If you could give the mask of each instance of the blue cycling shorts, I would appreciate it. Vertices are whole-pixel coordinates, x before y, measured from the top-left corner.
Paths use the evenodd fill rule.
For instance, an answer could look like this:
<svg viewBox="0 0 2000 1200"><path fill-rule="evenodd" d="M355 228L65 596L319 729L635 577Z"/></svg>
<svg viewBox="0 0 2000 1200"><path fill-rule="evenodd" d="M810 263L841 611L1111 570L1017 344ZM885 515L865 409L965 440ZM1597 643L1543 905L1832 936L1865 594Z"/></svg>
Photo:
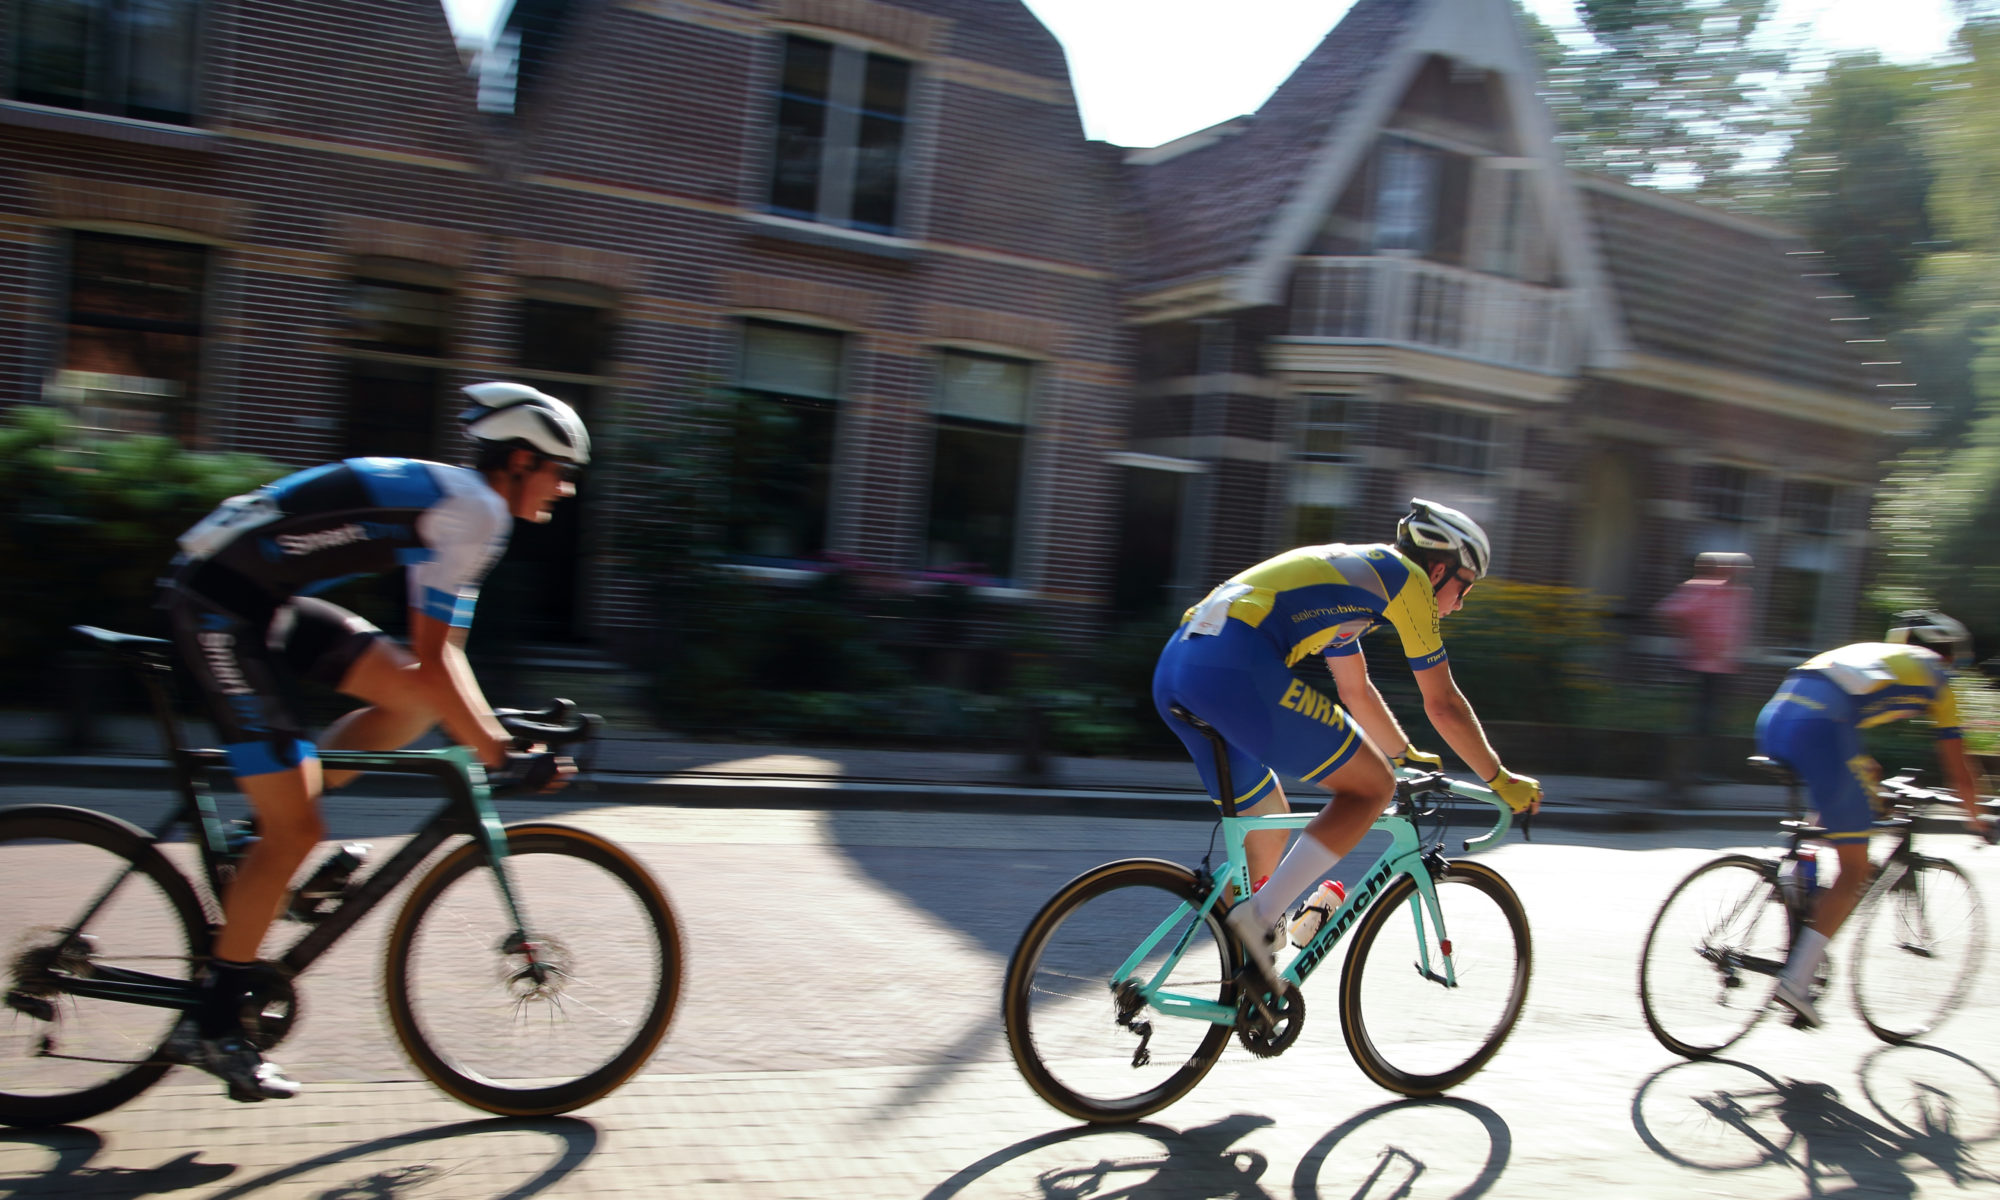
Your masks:
<svg viewBox="0 0 2000 1200"><path fill-rule="evenodd" d="M1814 672L1791 674L1760 713L1756 728L1758 751L1789 766L1805 782L1811 804L1830 841L1866 841L1876 815L1873 778L1856 723L1852 698L1833 682Z"/></svg>
<svg viewBox="0 0 2000 1200"><path fill-rule="evenodd" d="M1161 653L1152 683L1156 710L1187 748L1212 799L1223 795L1211 742L1198 729L1170 715L1176 702L1212 726L1225 740L1230 777L1239 808L1256 803L1278 786L1275 770L1314 784L1344 765L1362 745L1363 738L1339 706L1295 677L1276 653L1271 642L1245 623L1230 619L1217 634L1184 637L1178 629Z"/></svg>

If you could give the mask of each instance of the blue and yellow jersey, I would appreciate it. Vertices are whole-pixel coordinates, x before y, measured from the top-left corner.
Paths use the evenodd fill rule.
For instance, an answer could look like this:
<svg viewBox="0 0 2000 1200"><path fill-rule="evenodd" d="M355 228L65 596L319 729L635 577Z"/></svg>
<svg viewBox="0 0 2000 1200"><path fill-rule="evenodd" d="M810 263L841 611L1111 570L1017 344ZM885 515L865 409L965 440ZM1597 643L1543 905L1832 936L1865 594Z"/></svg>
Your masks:
<svg viewBox="0 0 2000 1200"><path fill-rule="evenodd" d="M1288 667L1317 652L1336 657L1358 653L1360 636L1381 623L1395 627L1412 670L1423 670L1445 662L1436 601L1427 575L1390 545L1329 545L1294 549L1241 572L1188 611L1183 623L1221 616L1218 609L1226 604L1227 617L1254 627L1277 648Z"/></svg>
<svg viewBox="0 0 2000 1200"><path fill-rule="evenodd" d="M1852 701L1852 718L1857 728L1868 728L1904 718L1927 717L1937 726L1936 734L1941 740L1960 737L1959 718L1944 659L1924 647L1890 643L1857 643L1824 652L1795 667L1794 673L1812 673L1836 685Z"/></svg>

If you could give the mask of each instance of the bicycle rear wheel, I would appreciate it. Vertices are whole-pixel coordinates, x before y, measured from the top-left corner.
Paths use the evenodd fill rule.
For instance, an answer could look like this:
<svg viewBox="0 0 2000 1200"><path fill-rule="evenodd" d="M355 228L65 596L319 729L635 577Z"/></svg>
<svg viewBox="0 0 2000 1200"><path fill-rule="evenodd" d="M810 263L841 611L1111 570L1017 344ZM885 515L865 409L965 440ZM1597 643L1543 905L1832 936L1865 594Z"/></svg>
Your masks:
<svg viewBox="0 0 2000 1200"><path fill-rule="evenodd" d="M1767 861L1745 855L1729 855L1699 867L1672 890L1648 931L1642 950L1639 986L1643 1014L1650 1030L1665 1048L1689 1058L1705 1058L1718 1053L1746 1035L1767 1010L1790 943L1788 916Z"/></svg>
<svg viewBox="0 0 2000 1200"><path fill-rule="evenodd" d="M140 829L102 814L54 805L32 805L0 811L0 994L0 1124L40 1128L83 1120L124 1104L162 1077L171 1066L155 1057L182 1011L81 997L68 993L65 981L118 968L179 981L191 981L207 940L207 923L192 887ZM67 933L97 897L119 877L123 879L78 938Z"/></svg>
<svg viewBox="0 0 2000 1200"><path fill-rule="evenodd" d="M1524 1003L1531 970L1531 942L1525 911L1506 880L1481 863L1453 863L1434 881L1447 939L1442 941L1414 880L1405 874L1393 881L1359 922L1347 957L1339 994L1343 1033L1352 1055L1365 1074L1385 1088L1410 1096L1434 1096L1471 1076L1491 1058L1512 1030ZM1444 982L1448 954L1455 985Z"/></svg>
<svg viewBox="0 0 2000 1200"><path fill-rule="evenodd" d="M1138 999L1135 988L1118 991L1120 981L1150 982L1171 960L1161 991L1227 1006L1236 1003L1231 955L1217 915L1195 916L1204 897L1191 871L1162 860L1124 860L1095 868L1067 884L1030 922L1010 962L1003 995L1003 1019L1011 1052L1026 1081L1044 1100L1068 1115L1090 1122L1132 1121L1160 1110L1189 1092L1221 1056L1233 1026L1163 1013ZM1121 980L1119 968L1165 922L1172 922L1150 952Z"/></svg>
<svg viewBox="0 0 2000 1200"><path fill-rule="evenodd" d="M1887 1043L1897 1044L1929 1033L1948 1018L1963 999L1984 956L1985 932L1982 903L1970 880L1956 864L1940 859L1921 857L1890 882L1864 915L1854 951L1854 994L1857 1011L1871 1032Z"/></svg>
<svg viewBox="0 0 2000 1200"><path fill-rule="evenodd" d="M462 844L415 886L388 939L386 991L392 1024L407 1053L423 1073L450 1095L485 1111L516 1116L556 1114L593 1102L612 1091L643 1066L662 1039L676 1003L682 965L679 931L665 896L645 868L616 844L582 831L554 824L508 827L508 876L530 929L519 939L478 842Z"/></svg>

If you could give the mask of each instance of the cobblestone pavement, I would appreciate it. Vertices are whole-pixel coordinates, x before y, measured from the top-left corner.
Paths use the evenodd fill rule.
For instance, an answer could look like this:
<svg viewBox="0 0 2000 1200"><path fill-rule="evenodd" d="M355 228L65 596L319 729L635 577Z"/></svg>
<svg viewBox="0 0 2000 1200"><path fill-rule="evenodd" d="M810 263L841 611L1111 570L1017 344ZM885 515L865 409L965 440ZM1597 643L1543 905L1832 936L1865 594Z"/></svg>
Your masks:
<svg viewBox="0 0 2000 1200"><path fill-rule="evenodd" d="M1143 854L1198 860L1208 831L1187 821L601 805L562 815L631 846L669 888L689 943L683 1003L665 1044L645 1072L609 1099L567 1118L487 1120L420 1081L399 1054L379 1010L380 912L303 979L307 1016L278 1056L309 1084L298 1101L241 1107L186 1070L84 1130L0 1131L0 1196L417 1197L639 1196L656 1197L1275 1197L1974 1196L2000 1193L2000 999L1981 993L1930 1046L1884 1047L1866 1035L1837 984L1826 1030L1807 1035L1769 1020L1724 1063L1683 1064L1645 1034L1634 994L1636 951L1646 923L1675 878L1744 834L1548 834L1483 856L1515 884L1534 924L1536 965L1527 1011L1509 1043L1484 1071L1443 1100L1404 1102L1366 1082L1341 1046L1331 970L1307 987L1312 1015L1301 1043L1273 1062L1232 1049L1194 1094L1140 1126L1083 1130L1033 1096L1008 1060L997 1012L1004 960L1030 915L1065 878L1106 858ZM332 836L388 843L423 803L367 797L329 805ZM33 798L84 804L142 821L163 802L140 793L0 787L0 806ZM2000 854L1942 835L1928 845L1966 865L1988 896L2000 896ZM32 882L34 861L0 851L0 878ZM552 816L548 802L517 802L507 816Z"/></svg>

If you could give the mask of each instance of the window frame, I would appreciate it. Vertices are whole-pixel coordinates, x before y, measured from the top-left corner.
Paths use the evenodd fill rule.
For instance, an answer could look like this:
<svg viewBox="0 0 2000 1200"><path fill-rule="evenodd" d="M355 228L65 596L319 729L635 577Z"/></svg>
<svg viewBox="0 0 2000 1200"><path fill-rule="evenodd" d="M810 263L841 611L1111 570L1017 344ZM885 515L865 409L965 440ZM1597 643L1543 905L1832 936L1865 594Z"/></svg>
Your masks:
<svg viewBox="0 0 2000 1200"><path fill-rule="evenodd" d="M907 238L912 216L911 169L916 129L915 102L922 81L921 62L913 55L831 35L828 30L779 28L774 74L766 93L771 105L768 153L757 202L761 215L860 234L895 239ZM818 162L814 170L814 208L780 207L775 194L782 160L783 109L788 100L805 100L822 106ZM864 145L864 122L871 118L892 120L898 131L890 224L858 219L855 211ZM828 54L826 93L817 97L788 94L785 84L793 42L824 46ZM899 65L904 71L901 113L869 110L866 106L870 68L876 60Z"/></svg>
<svg viewBox="0 0 2000 1200"><path fill-rule="evenodd" d="M1016 439L1017 455L1008 536L1007 563L983 564L989 573L978 578L982 587L1022 587L1022 564L1028 541L1029 490L1027 482L1033 459L1038 401L1043 383L1043 362L1037 358L975 346L934 345L932 358L934 377L931 399L931 467L924 508L924 531L920 554L922 572L945 573L960 563L932 563L931 550L938 521L937 490L939 450L947 429L1010 435ZM947 375L945 363L953 357L999 363L1024 372L1019 421L994 420L945 411Z"/></svg>
<svg viewBox="0 0 2000 1200"><path fill-rule="evenodd" d="M158 429L114 426L83 426L111 433L155 432L191 446L199 442L201 384L208 355L209 309L213 296L217 262L216 247L208 241L96 228L74 227L64 230L60 320L61 338L51 378L52 395L74 405L79 422L85 419L88 398L94 393L147 398ZM78 307L78 246L88 240L164 248L195 256L196 282L189 320L130 316ZM160 380L153 376L127 376L87 371L68 365L77 328L120 330L142 334L154 333L191 339L186 380ZM178 393L164 388L91 385L100 380L179 383Z"/></svg>
<svg viewBox="0 0 2000 1200"><path fill-rule="evenodd" d="M855 330L799 319L791 314L739 313L734 317L733 358L730 376L732 430L745 401L753 400L825 412L830 423L826 436L825 489L820 501L820 523L813 544L797 554L767 554L738 544L734 498L740 483L733 432L725 458L728 497L722 519L726 555L742 562L763 566L793 567L824 555L835 547L839 491L840 445L847 408L850 402ZM750 330L759 327L788 330L825 336L835 344L834 385L830 395L797 388L795 395L749 382Z"/></svg>
<svg viewBox="0 0 2000 1200"><path fill-rule="evenodd" d="M1309 476L1321 470L1329 470L1351 488L1358 482L1349 476L1363 461L1364 455L1354 439L1372 426L1372 399L1363 390L1318 390L1295 392L1288 464L1288 479L1284 494L1284 522L1289 541L1294 545L1317 544L1338 540L1310 528L1303 516L1302 492ZM1336 423L1313 420L1313 403L1323 400L1339 400L1344 408L1344 419ZM1309 439L1315 430L1338 430L1342 435L1342 448L1337 451L1312 450ZM1341 510L1333 506L1315 506L1337 514ZM1341 507L1352 508L1352 501Z"/></svg>
<svg viewBox="0 0 2000 1200"><path fill-rule="evenodd" d="M88 87L85 104L66 103L45 92L33 97L22 95L25 26L29 16L26 5L18 3L12 7L6 29L8 45L4 63L4 94L7 101L59 111L183 128L196 127L204 113L203 61L208 39L208 5L198 0L179 0L188 20L185 74L177 83L185 98L185 111L135 106L130 99L134 57L129 28L132 0L114 0L102 6L106 29L87 29L86 39L93 54L106 40L118 42L108 82ZM114 91L122 97L118 103L110 103L104 96Z"/></svg>
<svg viewBox="0 0 2000 1200"><path fill-rule="evenodd" d="M1482 477L1493 475L1500 445L1496 414L1454 405L1419 403L1411 432L1415 450L1410 464L1417 469L1465 476ZM1439 451L1446 447L1477 449L1472 463L1450 461L1450 456ZM1481 423L1481 432L1474 434L1456 432L1447 427L1447 422L1468 421Z"/></svg>
<svg viewBox="0 0 2000 1200"><path fill-rule="evenodd" d="M453 355L464 298L455 271L414 260L359 255L351 260L342 284L340 354L343 372L336 443L352 454L384 454L395 450L358 442L355 437L357 388L372 368L392 376L406 371L430 374L430 427L418 458L441 458L448 445L446 384L456 365ZM357 289L364 286L402 288L443 297L434 353L414 352L360 340L354 318Z"/></svg>

